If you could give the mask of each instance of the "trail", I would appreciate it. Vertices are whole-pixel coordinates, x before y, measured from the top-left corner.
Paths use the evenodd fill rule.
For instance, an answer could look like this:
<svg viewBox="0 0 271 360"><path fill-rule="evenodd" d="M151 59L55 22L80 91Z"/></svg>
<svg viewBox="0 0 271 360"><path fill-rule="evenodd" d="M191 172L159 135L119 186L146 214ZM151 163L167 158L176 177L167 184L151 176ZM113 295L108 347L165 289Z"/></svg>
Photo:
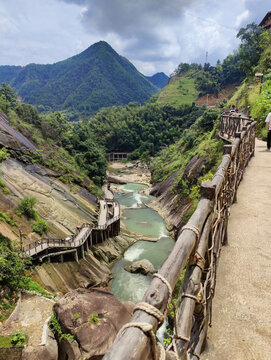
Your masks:
<svg viewBox="0 0 271 360"><path fill-rule="evenodd" d="M228 230L228 245L222 249L218 268L215 297L213 303L213 326L209 329L207 347L201 357L202 360L271 360L271 314L270 310L271 262L271 189L270 185L271 177L271 152L266 152L266 143L256 140L255 157L251 159L237 192L237 202L232 207Z"/></svg>

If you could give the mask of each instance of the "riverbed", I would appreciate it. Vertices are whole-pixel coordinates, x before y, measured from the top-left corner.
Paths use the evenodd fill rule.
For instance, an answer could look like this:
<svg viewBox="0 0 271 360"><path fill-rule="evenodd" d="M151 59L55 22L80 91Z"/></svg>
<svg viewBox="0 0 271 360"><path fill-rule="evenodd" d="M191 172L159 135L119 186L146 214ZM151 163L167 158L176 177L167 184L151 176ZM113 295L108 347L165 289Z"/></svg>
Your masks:
<svg viewBox="0 0 271 360"><path fill-rule="evenodd" d="M115 198L120 203L122 216L122 222L126 228L141 239L125 251L123 258L116 262L112 270L114 278L111 289L112 293L121 301L131 301L136 303L141 301L151 281L151 277L136 273L133 274L125 270L124 267L132 262L144 259L149 260L157 270L161 267L163 263L170 253L174 245L174 241L170 236L165 223L161 216L154 210L147 205L155 198L148 194L149 188L147 184L134 183L130 183L125 185L116 185L113 187Z"/></svg>

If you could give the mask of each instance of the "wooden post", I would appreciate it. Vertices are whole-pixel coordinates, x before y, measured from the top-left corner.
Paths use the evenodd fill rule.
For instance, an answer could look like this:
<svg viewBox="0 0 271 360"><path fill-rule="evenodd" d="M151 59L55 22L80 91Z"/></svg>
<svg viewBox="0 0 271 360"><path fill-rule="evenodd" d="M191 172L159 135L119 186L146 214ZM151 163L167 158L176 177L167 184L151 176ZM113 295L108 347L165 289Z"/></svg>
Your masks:
<svg viewBox="0 0 271 360"><path fill-rule="evenodd" d="M74 253L75 259L77 263L79 262L78 259L78 253L76 248L76 251Z"/></svg>

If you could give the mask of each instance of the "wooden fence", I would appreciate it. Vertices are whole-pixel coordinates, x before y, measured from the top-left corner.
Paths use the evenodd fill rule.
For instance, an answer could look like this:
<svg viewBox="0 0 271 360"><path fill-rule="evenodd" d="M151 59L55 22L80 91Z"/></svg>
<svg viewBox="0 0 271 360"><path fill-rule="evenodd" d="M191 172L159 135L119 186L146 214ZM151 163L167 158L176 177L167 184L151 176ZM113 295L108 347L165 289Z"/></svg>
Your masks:
<svg viewBox="0 0 271 360"><path fill-rule="evenodd" d="M227 228L230 206L236 199L236 193L247 163L254 153L255 143L256 121L245 117L238 117L223 113L221 117L220 130L220 136L224 138L225 134L232 143L224 146L224 154L221 162L211 182L202 182L201 187L201 198L195 211L188 222L182 229L174 247L171 253L159 271L154 277L141 303L136 305L132 319L119 333L114 343L103 359L110 360L189 359L193 360L200 359L200 355L211 319L212 300L215 292L216 274L216 267L221 248L227 241ZM167 350L156 340L155 334L171 307L175 308L174 332L171 344ZM185 277L176 304L172 304L172 291L175 287L184 268L186 268Z"/></svg>
<svg viewBox="0 0 271 360"><path fill-rule="evenodd" d="M40 253L50 249L66 249L68 254L70 248L71 249L78 248L84 244L91 234L94 229L99 231L106 230L110 225L115 223L120 220L120 208L118 202L110 200L101 200L100 203L106 204L105 209L100 206L99 217L100 218L102 212L106 211L106 215L102 224L98 219L98 222L94 224L90 224L86 223L77 228L77 232L68 239L55 239L43 238L37 241L31 243L23 247L22 251L29 256L35 256ZM114 213L112 218L109 218L108 211L108 205L112 205ZM41 256L41 259L45 258L47 255L45 256ZM57 253L54 255L58 255Z"/></svg>

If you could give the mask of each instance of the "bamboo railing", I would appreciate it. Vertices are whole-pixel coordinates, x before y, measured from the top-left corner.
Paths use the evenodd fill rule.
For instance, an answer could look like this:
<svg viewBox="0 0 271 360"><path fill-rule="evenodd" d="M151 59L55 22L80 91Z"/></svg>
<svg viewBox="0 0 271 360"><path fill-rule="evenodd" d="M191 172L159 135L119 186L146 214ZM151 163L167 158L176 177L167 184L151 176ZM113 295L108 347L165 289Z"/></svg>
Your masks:
<svg viewBox="0 0 271 360"><path fill-rule="evenodd" d="M222 246L227 240L227 228L230 206L236 199L236 193L247 163L254 153L255 143L256 121L242 116L238 117L222 114L220 125L220 135L223 139L226 135L231 144L224 146L224 154L221 162L211 182L202 182L201 187L201 198L195 211L188 222L182 229L180 234L171 253L164 263L158 274L153 279L143 298L143 303L136 306L131 321L119 333L114 343L102 359L109 360L189 359L193 360L200 359L200 355L207 332L208 325L211 321L211 307L215 290L217 261ZM172 291L175 287L185 266L186 272L176 305L174 332L171 345L166 352L163 346L156 342L155 334L169 310Z"/></svg>

